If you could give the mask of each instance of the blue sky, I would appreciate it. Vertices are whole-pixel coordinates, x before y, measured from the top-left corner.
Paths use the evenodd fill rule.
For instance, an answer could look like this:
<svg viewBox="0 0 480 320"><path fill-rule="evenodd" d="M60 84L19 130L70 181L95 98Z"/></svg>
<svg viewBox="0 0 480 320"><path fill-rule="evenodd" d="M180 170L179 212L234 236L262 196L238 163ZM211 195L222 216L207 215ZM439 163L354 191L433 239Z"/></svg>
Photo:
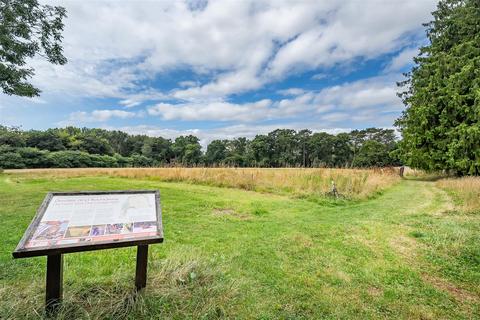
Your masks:
<svg viewBox="0 0 480 320"><path fill-rule="evenodd" d="M213 139L243 136L252 137L278 128L307 129L334 133L373 126L390 127L404 108L396 94L396 83L411 66L412 58L426 41L424 29L421 24L430 20L436 2L427 0L305 1L236 1L62 1L68 12L64 36L65 54L69 61L66 66L54 66L38 57L29 62L37 69L33 81L42 91L40 98L30 99L0 95L0 124L39 129L69 125L104 128L171 138L184 134L197 134L204 144Z"/></svg>

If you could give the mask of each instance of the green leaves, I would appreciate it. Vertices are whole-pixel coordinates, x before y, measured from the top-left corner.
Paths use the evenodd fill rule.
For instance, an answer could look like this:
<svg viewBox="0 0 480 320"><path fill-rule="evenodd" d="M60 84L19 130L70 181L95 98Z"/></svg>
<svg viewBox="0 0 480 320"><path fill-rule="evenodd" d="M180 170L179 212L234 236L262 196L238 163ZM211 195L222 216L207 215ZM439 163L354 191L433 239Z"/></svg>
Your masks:
<svg viewBox="0 0 480 320"><path fill-rule="evenodd" d="M34 75L34 69L25 67L27 59L39 55L54 64L64 64L68 61L63 55L63 49L61 45L63 26L63 20L66 16L65 8L57 6L41 5L35 0L3 0L0 4L0 87L4 94L31 97L39 95L40 91L27 81Z"/></svg>
<svg viewBox="0 0 480 320"><path fill-rule="evenodd" d="M419 56L414 59L416 66L406 76L407 80L398 84L404 91L399 94L407 108L396 124L400 129L404 139L399 143L401 159L408 165L427 170L445 170L452 171L459 175L480 175L480 138L478 134L480 130L480 99L479 95L480 79L480 11L480 2L473 0L442 0L433 14L434 20L425 25L430 44L422 48Z"/></svg>

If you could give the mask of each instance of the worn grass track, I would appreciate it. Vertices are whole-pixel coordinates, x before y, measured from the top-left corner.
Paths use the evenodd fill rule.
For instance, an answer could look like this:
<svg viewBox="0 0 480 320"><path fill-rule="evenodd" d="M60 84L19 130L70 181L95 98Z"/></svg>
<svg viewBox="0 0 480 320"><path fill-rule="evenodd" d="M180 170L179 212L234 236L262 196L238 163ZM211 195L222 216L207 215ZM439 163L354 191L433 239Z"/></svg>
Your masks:
<svg viewBox="0 0 480 320"><path fill-rule="evenodd" d="M37 318L42 311L43 301L45 258L12 260L11 253L46 192L56 190L75 190L157 188L161 189L166 243L151 247L148 286L144 294L134 302L131 295L135 258L135 249L120 249L67 255L65 261L65 303L60 318L109 319L191 318L300 319L322 318L329 319L387 318L398 319L465 319L480 318L480 218L478 214L466 214L454 211L449 197L431 182L405 180L373 199L357 202L316 202L283 196L188 184L102 177L57 178L53 179L0 174L0 236L2 245L0 255L0 318L12 319Z"/></svg>

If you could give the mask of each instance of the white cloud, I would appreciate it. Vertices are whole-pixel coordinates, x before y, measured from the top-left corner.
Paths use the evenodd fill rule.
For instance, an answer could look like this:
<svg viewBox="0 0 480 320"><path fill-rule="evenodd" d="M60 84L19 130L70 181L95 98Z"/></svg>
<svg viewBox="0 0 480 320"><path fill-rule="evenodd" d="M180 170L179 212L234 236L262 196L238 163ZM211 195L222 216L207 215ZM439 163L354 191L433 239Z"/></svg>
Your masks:
<svg viewBox="0 0 480 320"><path fill-rule="evenodd" d="M213 0L198 7L186 2L149 1L140 3L132 1L111 2L101 1L82 1L56 2L67 7L68 13L64 37L65 53L69 60L67 66L54 66L37 61L37 74L35 82L46 91L54 91L91 97L112 97L129 100L132 91L141 92L147 90L162 91L162 88L145 88L140 82L170 70L191 69L196 73L209 75L211 81L202 85L192 82L181 82L178 88L169 93L173 98L190 101L211 100L223 100L230 95L257 89L292 72L332 66L349 62L356 58L372 58L397 49L403 46L408 36L422 29L421 23L430 20L429 15L435 4L434 0L380 1L300 1L296 2L278 1L227 1ZM125 106L138 106L143 101L139 100Z"/></svg>
<svg viewBox="0 0 480 320"><path fill-rule="evenodd" d="M254 103L240 104L236 104L225 102L191 103L172 105L174 104L161 103L149 108L147 112L151 115L156 115L160 116L165 120L169 120L178 119L190 121L194 120L199 121L197 120L240 121L249 121L256 120L265 116L265 114L269 112L268 107L273 103L269 100L261 100Z"/></svg>
<svg viewBox="0 0 480 320"><path fill-rule="evenodd" d="M349 114L342 112L333 112L331 113L326 114L322 116L321 115L321 119L328 122L338 122L346 120L351 116Z"/></svg>
<svg viewBox="0 0 480 320"><path fill-rule="evenodd" d="M126 107L127 108L131 108L139 105L143 102L130 98L122 100L118 103Z"/></svg>
<svg viewBox="0 0 480 320"><path fill-rule="evenodd" d="M315 99L323 105L327 104L336 106L337 109L359 109L377 106L396 108L396 110L402 110L403 106L401 101L396 95L397 90L396 85L396 78L391 76L375 77L331 87L322 90Z"/></svg>
<svg viewBox="0 0 480 320"><path fill-rule="evenodd" d="M123 99L118 103L126 108L130 108L138 106L142 104L143 102L151 100L158 100L165 99L168 97L167 96L154 90L146 90L141 93L125 95L127 98Z"/></svg>
<svg viewBox="0 0 480 320"><path fill-rule="evenodd" d="M364 121L368 118L366 114L370 115L370 120L375 119L380 112L390 111L399 111L403 109L402 101L396 96L396 77L391 75L369 78L336 86L328 87L318 91L307 91L303 89L293 88L281 90L280 93L286 95L286 98L276 101L266 99L250 103L233 103L222 101L215 101L191 102L174 104L160 103L148 108L148 115L159 116L164 120L209 121L226 121L249 122L304 116L309 119L313 117L329 122L337 122L346 120L350 117L353 121ZM355 118L359 113L363 116Z"/></svg>
<svg viewBox="0 0 480 320"><path fill-rule="evenodd" d="M113 117L124 119L129 118L135 117L135 113L121 110L94 110L91 114L92 118L96 119L98 121L105 121Z"/></svg>
<svg viewBox="0 0 480 320"><path fill-rule="evenodd" d="M305 91L304 89L298 88L288 88L290 89L286 89L277 91L279 94L287 96L296 96L304 93Z"/></svg>
<svg viewBox="0 0 480 320"><path fill-rule="evenodd" d="M409 33L419 29L421 22L428 21L430 12L434 7L434 2L426 1L404 1L400 3L395 1L347 1L338 4L334 11L322 17L324 22L307 30L283 47L279 51L269 65L269 75L273 77L283 77L287 72L322 67L328 67L357 58L373 58L402 46L406 41Z"/></svg>
<svg viewBox="0 0 480 320"><path fill-rule="evenodd" d="M388 72L392 72L400 70L405 67L410 65L413 64L413 57L417 56L419 52L419 48L406 48L393 58L390 63L386 66L385 71Z"/></svg>
<svg viewBox="0 0 480 320"><path fill-rule="evenodd" d="M60 125L75 124L81 123L96 122L104 122L114 118L126 119L136 117L137 113L120 110L95 110L91 112L80 111L71 113L68 120L60 122Z"/></svg>
<svg viewBox="0 0 480 320"><path fill-rule="evenodd" d="M181 87L192 87L198 84L196 83L198 82L192 81L188 80L190 81L181 81L177 84Z"/></svg>
<svg viewBox="0 0 480 320"><path fill-rule="evenodd" d="M310 78L313 80L320 80L328 77L327 76L325 73L319 73L314 75Z"/></svg>

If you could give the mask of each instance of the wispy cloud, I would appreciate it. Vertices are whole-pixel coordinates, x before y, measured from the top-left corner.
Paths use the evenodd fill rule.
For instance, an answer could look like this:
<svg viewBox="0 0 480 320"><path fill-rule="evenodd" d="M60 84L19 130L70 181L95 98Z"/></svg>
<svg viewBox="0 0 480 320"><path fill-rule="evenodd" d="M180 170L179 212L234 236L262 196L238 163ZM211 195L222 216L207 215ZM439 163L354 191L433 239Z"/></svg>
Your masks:
<svg viewBox="0 0 480 320"><path fill-rule="evenodd" d="M104 122L113 118L117 118L124 119L132 118L138 116L138 113L130 112L122 110L95 110L91 112L80 111L74 112L70 114L68 119L59 123L61 125L71 125L69 124L77 125L85 123L98 122Z"/></svg>
<svg viewBox="0 0 480 320"><path fill-rule="evenodd" d="M370 111L373 119L380 112L387 110L392 111L398 111L403 107L401 101L396 95L397 90L394 76L382 76L369 78L330 87L315 91L296 88L287 89L279 91L287 98L273 101L269 99L260 100L252 103L234 103L222 101L213 101L180 103L176 104L161 103L148 108L148 114L160 117L165 120L208 121L234 121L247 122L303 116L310 118L315 117L315 113L322 114L318 118L329 121L335 121L344 120L348 117L352 117L357 113ZM338 111L343 111L343 116L339 118ZM336 116L329 114L332 110L336 111Z"/></svg>
<svg viewBox="0 0 480 320"><path fill-rule="evenodd" d="M413 62L413 57L417 56L419 52L419 48L413 47L415 48L406 48L393 58L388 64L385 68L385 72L391 72L398 71L409 65L413 65L414 61Z"/></svg>

